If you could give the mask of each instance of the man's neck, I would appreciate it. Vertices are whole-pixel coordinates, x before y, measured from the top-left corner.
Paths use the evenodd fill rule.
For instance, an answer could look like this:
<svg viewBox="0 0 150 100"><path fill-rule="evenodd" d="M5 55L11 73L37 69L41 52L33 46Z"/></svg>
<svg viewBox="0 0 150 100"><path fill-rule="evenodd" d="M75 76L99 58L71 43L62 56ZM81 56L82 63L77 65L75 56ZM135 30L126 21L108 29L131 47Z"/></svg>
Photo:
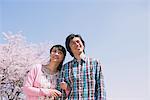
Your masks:
<svg viewBox="0 0 150 100"><path fill-rule="evenodd" d="M75 55L75 57L77 60L78 61L79 61L84 58L85 55L83 51L81 54L77 55Z"/></svg>

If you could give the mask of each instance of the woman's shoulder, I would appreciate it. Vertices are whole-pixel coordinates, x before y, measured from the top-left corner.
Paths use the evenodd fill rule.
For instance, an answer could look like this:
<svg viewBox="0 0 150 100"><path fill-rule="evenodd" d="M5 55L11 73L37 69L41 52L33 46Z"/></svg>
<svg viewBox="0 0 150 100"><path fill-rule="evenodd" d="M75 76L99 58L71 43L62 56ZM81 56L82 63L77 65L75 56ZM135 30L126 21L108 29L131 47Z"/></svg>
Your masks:
<svg viewBox="0 0 150 100"><path fill-rule="evenodd" d="M40 70L42 68L42 64L34 64L33 66L32 64L31 70Z"/></svg>

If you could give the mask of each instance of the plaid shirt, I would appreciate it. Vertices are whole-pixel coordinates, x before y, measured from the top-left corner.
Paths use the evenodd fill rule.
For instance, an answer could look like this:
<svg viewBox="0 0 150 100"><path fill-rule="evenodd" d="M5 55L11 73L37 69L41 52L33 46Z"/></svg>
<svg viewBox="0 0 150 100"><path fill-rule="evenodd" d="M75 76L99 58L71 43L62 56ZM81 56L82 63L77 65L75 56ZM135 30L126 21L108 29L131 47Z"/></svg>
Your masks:
<svg viewBox="0 0 150 100"><path fill-rule="evenodd" d="M65 64L62 69L61 78L61 82L64 81L70 86L71 90L68 97L68 100L106 100L106 95L104 87L104 82L102 73L101 66L99 61L95 59L85 57L85 58L82 59L81 62L77 62L77 60L75 59Z"/></svg>

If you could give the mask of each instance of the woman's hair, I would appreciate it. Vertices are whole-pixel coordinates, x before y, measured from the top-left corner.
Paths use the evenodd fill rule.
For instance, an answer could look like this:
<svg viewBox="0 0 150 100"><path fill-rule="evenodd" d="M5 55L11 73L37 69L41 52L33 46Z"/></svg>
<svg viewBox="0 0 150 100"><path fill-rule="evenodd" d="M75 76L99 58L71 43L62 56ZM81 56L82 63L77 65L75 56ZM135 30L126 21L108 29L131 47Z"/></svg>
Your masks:
<svg viewBox="0 0 150 100"><path fill-rule="evenodd" d="M81 38L80 39L82 42L85 48L85 43L81 36L78 34L71 34L66 38L66 42L65 43L67 51L69 52L72 57L74 57L74 56L69 45L71 40L75 37ZM84 49L83 52L85 53Z"/></svg>
<svg viewBox="0 0 150 100"><path fill-rule="evenodd" d="M61 45L55 45L51 47L50 52L51 53L53 48L57 48L58 50L62 51L64 56L62 61L57 68L57 70L59 70L60 71L62 67L64 59L65 59L66 53L66 49Z"/></svg>

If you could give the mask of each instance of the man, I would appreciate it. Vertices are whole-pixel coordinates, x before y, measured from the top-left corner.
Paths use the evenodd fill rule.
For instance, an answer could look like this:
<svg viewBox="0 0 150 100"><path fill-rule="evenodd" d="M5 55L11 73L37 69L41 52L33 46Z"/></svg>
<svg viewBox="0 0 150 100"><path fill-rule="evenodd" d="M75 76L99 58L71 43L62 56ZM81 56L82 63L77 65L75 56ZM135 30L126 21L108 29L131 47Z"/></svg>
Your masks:
<svg viewBox="0 0 150 100"><path fill-rule="evenodd" d="M91 58L85 56L85 50L84 52L85 46L85 45L84 41L80 35L76 34L70 34L66 39L65 45L67 50L74 59L65 64L64 65L62 69L61 78L61 82L60 87L65 91L68 98L68 100L106 100L106 95L104 87L104 83L101 66L99 61L95 59Z"/></svg>

